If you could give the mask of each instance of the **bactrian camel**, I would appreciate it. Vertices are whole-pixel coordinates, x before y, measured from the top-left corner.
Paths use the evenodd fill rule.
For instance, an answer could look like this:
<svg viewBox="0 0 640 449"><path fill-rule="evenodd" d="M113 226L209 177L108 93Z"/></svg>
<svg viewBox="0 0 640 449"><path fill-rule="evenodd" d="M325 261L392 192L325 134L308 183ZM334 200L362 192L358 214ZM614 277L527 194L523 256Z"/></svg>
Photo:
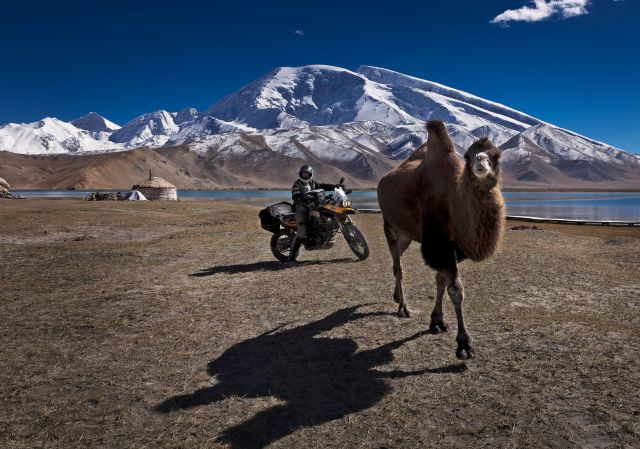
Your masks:
<svg viewBox="0 0 640 449"><path fill-rule="evenodd" d="M474 142L466 151L464 165L459 159L443 122L430 120L427 124L428 135L427 142L419 147L401 164L382 178L378 185L378 198L384 221L384 230L393 262L393 273L396 281L394 299L398 304L398 315L402 317L410 316L403 290L402 280L403 274L401 259L403 254L413 241L421 243L421 251L426 264L436 271L436 297L429 328L432 333L444 332L449 329L443 320L442 301L446 289L452 301L458 321L457 346L456 355L460 359L473 357L472 339L465 327L463 312L464 289L459 276L457 264L467 258L476 261L486 260L495 254L502 237L504 222L504 205L499 186L499 150L485 137Z"/></svg>

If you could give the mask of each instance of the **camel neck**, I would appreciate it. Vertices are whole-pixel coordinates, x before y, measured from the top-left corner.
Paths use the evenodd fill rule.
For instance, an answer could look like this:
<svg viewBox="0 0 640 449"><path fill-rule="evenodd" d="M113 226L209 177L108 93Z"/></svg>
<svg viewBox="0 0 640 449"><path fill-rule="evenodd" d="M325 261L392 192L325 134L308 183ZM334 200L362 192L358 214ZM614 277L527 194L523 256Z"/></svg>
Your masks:
<svg viewBox="0 0 640 449"><path fill-rule="evenodd" d="M491 257L497 249L502 234L504 218L504 205L499 187L487 188L472 182L464 175L458 190L458 203L451 212L455 214L454 221L455 237L467 256L474 261L480 261Z"/></svg>

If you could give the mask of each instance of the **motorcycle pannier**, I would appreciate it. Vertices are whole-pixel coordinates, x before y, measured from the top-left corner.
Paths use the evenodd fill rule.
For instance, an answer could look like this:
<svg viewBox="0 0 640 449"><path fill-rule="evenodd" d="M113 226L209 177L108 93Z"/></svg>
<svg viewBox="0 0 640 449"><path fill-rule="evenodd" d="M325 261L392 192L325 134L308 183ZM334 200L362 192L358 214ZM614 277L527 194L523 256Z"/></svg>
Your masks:
<svg viewBox="0 0 640 449"><path fill-rule="evenodd" d="M273 233L278 232L281 220L287 217L292 218L293 216L291 203L286 202L282 202L274 204L263 209L259 212L259 216L262 228Z"/></svg>

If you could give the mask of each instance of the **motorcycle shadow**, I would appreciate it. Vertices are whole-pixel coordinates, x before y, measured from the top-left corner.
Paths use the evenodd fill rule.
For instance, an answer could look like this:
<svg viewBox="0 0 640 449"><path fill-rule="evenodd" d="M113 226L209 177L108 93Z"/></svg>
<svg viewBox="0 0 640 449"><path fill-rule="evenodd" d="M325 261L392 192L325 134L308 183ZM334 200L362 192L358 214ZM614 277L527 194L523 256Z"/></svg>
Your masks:
<svg viewBox="0 0 640 449"><path fill-rule="evenodd" d="M189 276L202 277L218 274L231 274L248 273L258 271L278 271L292 268L308 266L344 263L355 263L359 261L351 258L338 258L329 260L309 260L299 261L291 265L277 261L264 261L245 264L221 265L202 269L197 272L188 274Z"/></svg>

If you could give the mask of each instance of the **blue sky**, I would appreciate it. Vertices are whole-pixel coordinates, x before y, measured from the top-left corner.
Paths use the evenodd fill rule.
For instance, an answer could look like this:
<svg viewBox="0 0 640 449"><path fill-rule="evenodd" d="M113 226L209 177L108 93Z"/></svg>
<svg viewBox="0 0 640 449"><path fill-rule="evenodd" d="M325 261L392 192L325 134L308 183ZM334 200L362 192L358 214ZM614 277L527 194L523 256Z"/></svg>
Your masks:
<svg viewBox="0 0 640 449"><path fill-rule="evenodd" d="M224 6L211 1L151 2L49 2L4 0L0 6L0 55L0 122L31 122L50 115L66 121L93 110L120 124L142 113L159 109L178 110L191 105L201 110L275 67L326 64L355 69L362 64L379 66L448 85L515 108L552 123L629 151L640 152L640 25L640 3L636 0L519 0L381 1L325 0L321 2L278 0L224 2Z"/></svg>

